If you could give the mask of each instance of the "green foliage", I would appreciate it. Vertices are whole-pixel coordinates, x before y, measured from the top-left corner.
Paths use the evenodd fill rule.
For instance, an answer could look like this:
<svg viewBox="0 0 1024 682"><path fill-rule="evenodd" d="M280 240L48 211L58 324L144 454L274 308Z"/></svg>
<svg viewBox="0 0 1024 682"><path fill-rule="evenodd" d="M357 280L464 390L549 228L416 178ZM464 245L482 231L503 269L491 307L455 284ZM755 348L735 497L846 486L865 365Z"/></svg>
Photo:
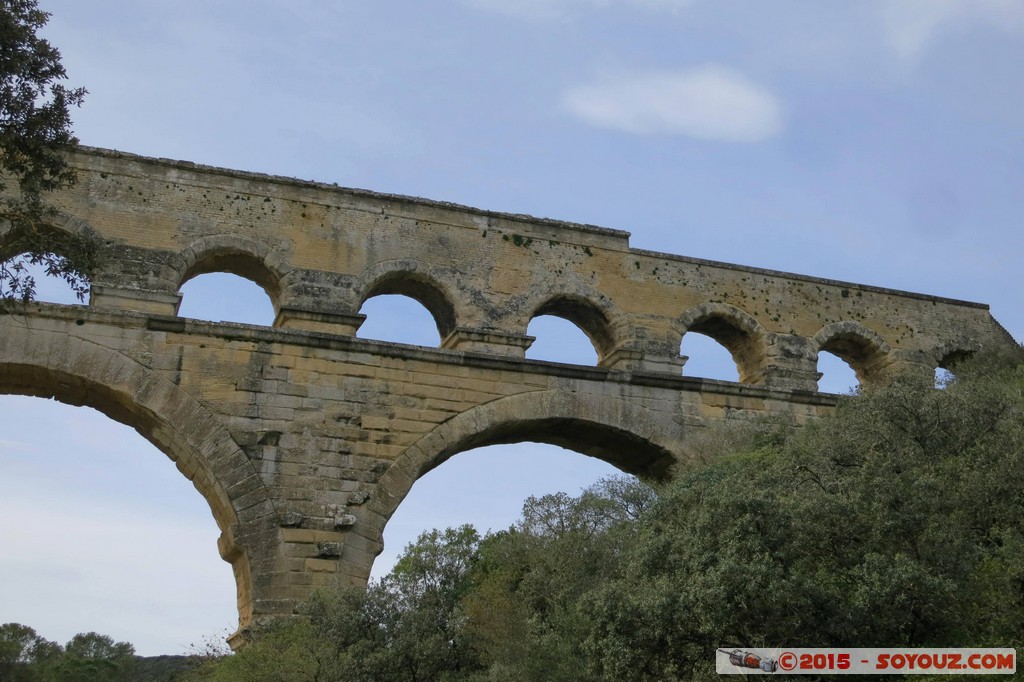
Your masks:
<svg viewBox="0 0 1024 682"><path fill-rule="evenodd" d="M198 672L196 679L239 682L271 680L374 682L380 680L432 680L455 679L477 668L476 657L467 644L459 604L469 585L467 577L477 558L479 535L470 525L458 528L424 533L405 550L391 573L365 590L351 589L317 593L303 605L303 618L279 622L256 634L256 641L234 655L213 662Z"/></svg>
<svg viewBox="0 0 1024 682"><path fill-rule="evenodd" d="M122 680L127 681L133 679L134 663L134 647L128 642L115 642L111 637L91 632L75 635L64 648L63 654L54 664L50 679L74 681L101 680Z"/></svg>
<svg viewBox="0 0 1024 682"><path fill-rule="evenodd" d="M410 679L441 679L445 671L458 673L474 667L475 657L465 641L459 604L469 585L467 579L470 571L477 558L479 535L471 526L465 525L455 529L435 530L422 534L416 542L407 546L391 573L369 592L383 627L391 670Z"/></svg>
<svg viewBox="0 0 1024 682"><path fill-rule="evenodd" d="M60 647L42 638L30 627L15 623L0 624L0 680L15 682L40 679L37 674L40 667L55 654L59 652Z"/></svg>
<svg viewBox="0 0 1024 682"><path fill-rule="evenodd" d="M314 636L314 628L308 619L297 619L293 621L279 623L257 632L258 642L243 649L241 653L224 657L208 663L185 678L230 682L262 681L273 682L312 682L321 680L340 679L332 674L331 668L324 670L323 666L330 663L327 654L331 649L330 643Z"/></svg>
<svg viewBox="0 0 1024 682"><path fill-rule="evenodd" d="M65 152L78 144L71 131L70 109L81 104L86 92L83 88L70 89L59 83L67 77L58 50L36 34L45 24L50 15L38 9L37 0L0 0L0 238L0 298L30 300L34 294L34 281L26 272L26 263L42 265L48 274L62 277L82 299L88 289L87 274L96 262L98 246L89 238L68 235L48 228L55 211L45 203L45 193L74 184L75 173L65 160Z"/></svg>
<svg viewBox="0 0 1024 682"><path fill-rule="evenodd" d="M407 548L391 574L368 589L321 593L304 606L306 618L278 624L241 652L216 664L206 673L216 680L712 680L715 649L724 646L1022 646L1024 637L1024 455L1024 362L1019 354L966 362L943 390L909 379L842 401L833 416L792 432L760 426L729 441L733 451L724 455L717 441L655 499L652 490L626 477L605 481L577 497L561 494L527 499L519 523L481 539L471 527L428 532Z"/></svg>
<svg viewBox="0 0 1024 682"><path fill-rule="evenodd" d="M48 682L126 681L134 679L134 647L126 642L114 642L110 637L92 632L75 635L64 648L41 637L30 627L15 623L0 625L0 682L27 682L31 681Z"/></svg>
<svg viewBox="0 0 1024 682"><path fill-rule="evenodd" d="M716 646L1019 646L1024 638L1024 556L1020 552L1024 514L1024 479L1017 475L1024 461L1024 367L1019 356L1011 359L983 359L960 367L960 376L943 391L910 379L841 403L834 416L812 424L781 444L733 456L683 476L667 491L642 525L618 576L584 598L594 616L585 649L604 678L645 679L717 679L711 663Z"/></svg>
<svg viewBox="0 0 1024 682"><path fill-rule="evenodd" d="M576 497L561 493L526 500L520 522L510 530L491 535L481 544L481 560L471 576L473 586L463 603L468 628L492 679L589 680L580 664L583 654L579 635L590 617L581 606L581 597L610 577L628 540L629 529L654 501L652 489L630 477L605 479Z"/></svg>
<svg viewBox="0 0 1024 682"><path fill-rule="evenodd" d="M134 657L134 665L133 682L174 682L185 680L188 672L196 667L201 661L195 656L175 655L146 656L138 656Z"/></svg>

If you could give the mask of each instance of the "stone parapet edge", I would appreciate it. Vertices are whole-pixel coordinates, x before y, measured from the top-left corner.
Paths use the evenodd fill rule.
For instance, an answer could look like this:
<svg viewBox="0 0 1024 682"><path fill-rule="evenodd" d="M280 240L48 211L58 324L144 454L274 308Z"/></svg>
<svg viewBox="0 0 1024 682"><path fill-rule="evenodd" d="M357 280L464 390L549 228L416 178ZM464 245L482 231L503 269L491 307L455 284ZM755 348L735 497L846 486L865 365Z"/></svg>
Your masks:
<svg viewBox="0 0 1024 682"><path fill-rule="evenodd" d="M106 312L85 306L42 303L31 303L21 309L34 317L73 321L76 325L91 322L158 332L215 336L229 340L284 344L331 350L367 353L388 357L436 362L443 364L556 376L568 379L577 379L696 391L706 391L719 394L785 400L789 402L830 406L836 404L838 396L833 394L799 390L787 390L727 381L640 371L629 371L528 359L508 358L464 351L425 347L302 330L222 322L213 322L119 310ZM0 317L23 317L16 308Z"/></svg>

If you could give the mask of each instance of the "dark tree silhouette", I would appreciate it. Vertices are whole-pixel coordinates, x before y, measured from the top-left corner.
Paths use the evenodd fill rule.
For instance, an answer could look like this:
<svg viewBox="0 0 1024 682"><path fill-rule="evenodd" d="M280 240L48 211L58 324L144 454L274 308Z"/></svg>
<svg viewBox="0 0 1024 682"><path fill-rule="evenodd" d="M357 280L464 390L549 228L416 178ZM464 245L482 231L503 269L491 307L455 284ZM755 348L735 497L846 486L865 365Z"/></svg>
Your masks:
<svg viewBox="0 0 1024 682"><path fill-rule="evenodd" d="M69 88L60 83L67 78L59 51L36 34L51 16L38 8L37 0L0 0L0 299L32 300L36 285L26 269L27 264L41 265L47 273L64 279L82 300L88 290L88 273L94 267L97 256L97 245L87 238L69 235L48 228L56 211L46 203L46 193L75 183L75 173L66 160L66 153L78 144L71 131L70 109L81 104L86 93L85 88Z"/></svg>

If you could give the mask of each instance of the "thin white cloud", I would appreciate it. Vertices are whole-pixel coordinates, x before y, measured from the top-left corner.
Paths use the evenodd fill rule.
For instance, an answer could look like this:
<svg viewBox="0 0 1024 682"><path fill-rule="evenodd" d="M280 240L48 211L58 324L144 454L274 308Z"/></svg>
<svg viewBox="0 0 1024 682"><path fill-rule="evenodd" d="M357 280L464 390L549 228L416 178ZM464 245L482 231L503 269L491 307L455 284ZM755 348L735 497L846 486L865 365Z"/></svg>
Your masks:
<svg viewBox="0 0 1024 682"><path fill-rule="evenodd" d="M577 13L616 6L625 7L634 7L656 11L677 11L691 4L692 0L462 0L465 4L476 8L500 13L520 18L533 19L550 19L563 18Z"/></svg>
<svg viewBox="0 0 1024 682"><path fill-rule="evenodd" d="M630 5L662 11L678 11L691 4L693 0L621 0L621 4Z"/></svg>
<svg viewBox="0 0 1024 682"><path fill-rule="evenodd" d="M972 26L981 25L1005 31L1024 31L1024 2L1017 0L887 0L881 7L881 17L886 38L891 47L903 58L917 58L942 34Z"/></svg>
<svg viewBox="0 0 1024 682"><path fill-rule="evenodd" d="M734 71L720 66L706 66L684 71L624 74L607 77L596 83L573 87L563 95L562 104L567 111L588 124L601 128L637 134L683 135L705 140L739 142L756 142L770 137L781 131L783 124L782 106L774 94Z"/></svg>

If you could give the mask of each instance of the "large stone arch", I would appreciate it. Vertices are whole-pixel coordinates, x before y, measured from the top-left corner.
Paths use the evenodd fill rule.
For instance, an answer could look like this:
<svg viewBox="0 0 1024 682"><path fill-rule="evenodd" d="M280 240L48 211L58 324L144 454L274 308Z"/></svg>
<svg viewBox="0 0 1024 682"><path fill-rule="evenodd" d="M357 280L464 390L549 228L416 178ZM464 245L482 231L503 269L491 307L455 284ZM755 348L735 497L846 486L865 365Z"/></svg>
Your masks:
<svg viewBox="0 0 1024 682"><path fill-rule="evenodd" d="M483 446L529 441L559 445L602 460L646 480L657 481L667 480L682 456L683 427L663 414L642 408L618 396L586 394L563 390L545 390L508 396L477 406L450 419L426 434L401 454L380 478L370 501L356 512L357 520L353 528L375 555L383 549L383 531L387 522L419 478L457 453ZM366 579L371 567L366 565Z"/></svg>
<svg viewBox="0 0 1024 682"><path fill-rule="evenodd" d="M738 307L720 302L706 302L693 307L681 315L676 322L675 328L679 335L677 346L681 344L683 335L688 332L696 332L710 337L723 346L730 352L736 365L741 383L759 384L764 382L764 372L767 361L767 332L753 316Z"/></svg>
<svg viewBox="0 0 1024 682"><path fill-rule="evenodd" d="M202 274L221 272L234 274L253 281L267 293L274 307L275 313L280 311L285 287L285 280L291 269L284 254L280 250L271 248L267 242L231 234L218 234L205 236L194 241L170 259L162 274L176 292L192 278Z"/></svg>
<svg viewBox="0 0 1024 682"><path fill-rule="evenodd" d="M72 405L91 407L116 421L132 427L169 457L206 500L221 532L218 545L222 558L232 565L238 591L239 631L246 629L253 619L254 591L252 560L245 546L260 521L275 519L274 506L261 478L233 439L208 410L177 386L121 354L69 333L67 327L33 326L7 316L0 339L0 393L50 398Z"/></svg>
<svg viewBox="0 0 1024 682"><path fill-rule="evenodd" d="M452 287L446 285L444 276L412 258L380 262L366 269L353 283L353 293L355 301L355 310L359 310L367 299L380 295L396 294L410 297L424 306L431 313L442 341L455 330L464 316L465 303L460 301Z"/></svg>
<svg viewBox="0 0 1024 682"><path fill-rule="evenodd" d="M854 371L861 385L874 384L890 360L891 348L882 336L856 321L840 321L827 324L818 331L812 339L815 345L815 355L823 350L830 352L844 360Z"/></svg>

